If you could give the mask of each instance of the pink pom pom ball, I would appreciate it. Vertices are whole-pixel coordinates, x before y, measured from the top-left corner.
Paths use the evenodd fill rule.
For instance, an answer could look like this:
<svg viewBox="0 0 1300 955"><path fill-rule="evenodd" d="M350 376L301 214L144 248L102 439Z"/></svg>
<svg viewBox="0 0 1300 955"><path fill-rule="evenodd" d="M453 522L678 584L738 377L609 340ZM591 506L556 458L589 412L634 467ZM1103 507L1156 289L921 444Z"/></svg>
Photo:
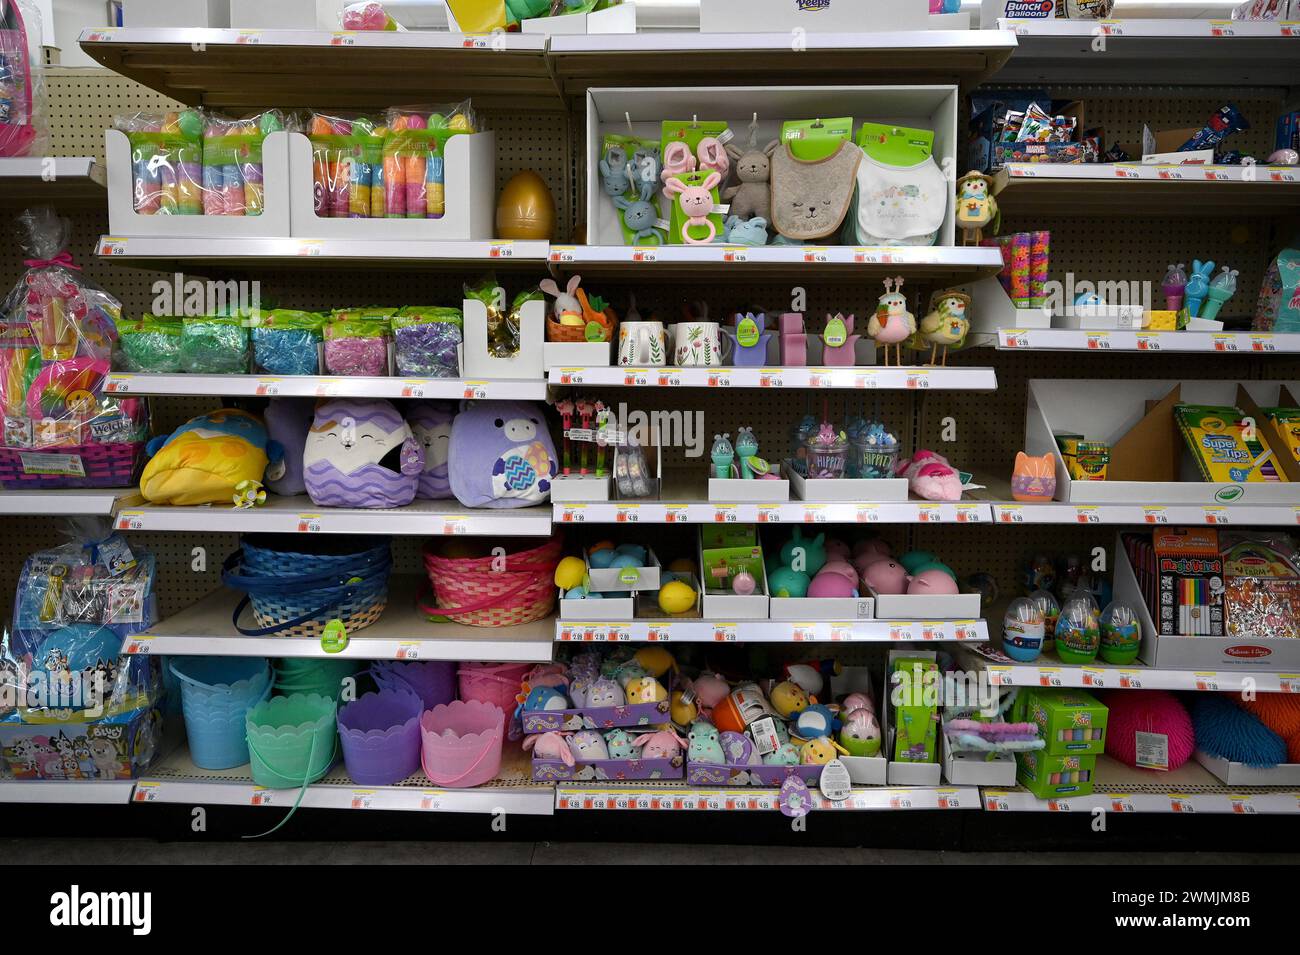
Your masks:
<svg viewBox="0 0 1300 955"><path fill-rule="evenodd" d="M733 589L736 594L744 596L751 595L754 591L756 586L756 582L753 576L747 570L742 570L733 578L732 585Z"/></svg>
<svg viewBox="0 0 1300 955"><path fill-rule="evenodd" d="M895 595L906 593L908 579L905 569L895 561L884 559L871 564L862 572L862 583L878 594Z"/></svg>
<svg viewBox="0 0 1300 955"><path fill-rule="evenodd" d="M914 577L908 586L907 593L911 595L954 595L959 593L959 589L955 580L942 570L932 569L923 571Z"/></svg>
<svg viewBox="0 0 1300 955"><path fill-rule="evenodd" d="M854 583L840 574L823 570L812 581L808 590L808 597L819 598L845 598L855 596L855 590Z"/></svg>
<svg viewBox="0 0 1300 955"><path fill-rule="evenodd" d="M1192 720L1185 707L1172 693L1162 690L1124 690L1106 694L1103 700L1109 709L1107 726L1105 730L1105 753L1129 766L1136 766L1137 756L1136 733L1141 732L1156 733L1168 738L1169 770L1177 769L1191 757L1195 748L1195 737Z"/></svg>

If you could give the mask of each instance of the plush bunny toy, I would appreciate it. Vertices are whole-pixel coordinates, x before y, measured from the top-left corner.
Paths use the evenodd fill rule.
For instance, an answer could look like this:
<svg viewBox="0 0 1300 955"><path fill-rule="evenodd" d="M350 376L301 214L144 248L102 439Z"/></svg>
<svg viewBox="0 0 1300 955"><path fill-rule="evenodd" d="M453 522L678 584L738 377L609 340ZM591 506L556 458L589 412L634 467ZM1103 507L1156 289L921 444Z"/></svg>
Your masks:
<svg viewBox="0 0 1300 955"><path fill-rule="evenodd" d="M739 183L724 190L721 197L730 204L730 214L744 220L760 217L766 221L771 221L770 181L770 158L779 144L779 140L774 140L762 149L751 148L743 154L733 146L727 145L727 152L733 160Z"/></svg>
<svg viewBox="0 0 1300 955"><path fill-rule="evenodd" d="M575 760L566 738L563 734L556 732L549 732L541 734L525 736L522 746L526 750L532 750L535 758L546 760L560 760L570 767L574 766Z"/></svg>

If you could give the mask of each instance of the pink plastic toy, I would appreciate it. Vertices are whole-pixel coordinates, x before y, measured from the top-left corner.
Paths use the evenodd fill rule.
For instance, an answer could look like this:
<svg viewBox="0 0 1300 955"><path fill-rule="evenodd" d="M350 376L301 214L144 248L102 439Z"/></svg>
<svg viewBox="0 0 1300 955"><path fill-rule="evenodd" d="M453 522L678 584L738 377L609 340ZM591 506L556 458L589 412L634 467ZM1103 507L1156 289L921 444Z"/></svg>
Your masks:
<svg viewBox="0 0 1300 955"><path fill-rule="evenodd" d="M805 367L807 360L806 350L807 340L803 315L799 313L786 313L781 316L779 322L781 361L784 366L797 367Z"/></svg>
<svg viewBox="0 0 1300 955"><path fill-rule="evenodd" d="M674 732L661 730L653 733L643 734L632 741L633 746L640 748L641 752L641 758L646 760L657 759L671 759L679 757L683 747L687 746L687 741Z"/></svg>
<svg viewBox="0 0 1300 955"><path fill-rule="evenodd" d="M668 196L678 196L678 205L686 219L681 228L681 237L684 244L700 245L711 244L716 236L716 226L709 217L713 210L714 204L712 191L721 181L720 173L711 170L699 185L688 185L679 178L666 179L663 189L664 194ZM707 228L707 236L695 237L689 232L693 228Z"/></svg>
<svg viewBox="0 0 1300 955"><path fill-rule="evenodd" d="M907 590L907 595L954 595L960 593L957 584L950 575L941 570L935 569L923 571L914 577L909 584Z"/></svg>
<svg viewBox="0 0 1300 955"><path fill-rule="evenodd" d="M856 710L866 710L869 712L874 710L874 703L869 695L861 692L855 692L847 695L842 702L842 711L851 717Z"/></svg>
<svg viewBox="0 0 1300 955"><path fill-rule="evenodd" d="M830 559L822 568L819 572L819 575L829 572L838 574L845 577L851 584L856 585L859 578L858 572L846 560L840 559Z"/></svg>
<svg viewBox="0 0 1300 955"><path fill-rule="evenodd" d="M923 499L935 501L959 501L962 493L961 478L944 457L932 451L920 450L913 458L901 460L896 467L896 476L908 478L910 491Z"/></svg>
<svg viewBox="0 0 1300 955"><path fill-rule="evenodd" d="M732 587L734 592L739 595L746 596L753 594L756 587L756 582L754 578L747 570L741 569L735 576L732 581Z"/></svg>
<svg viewBox="0 0 1300 955"><path fill-rule="evenodd" d="M854 582L841 574L823 569L812 581L809 586L807 596L811 598L847 598L855 596L855 589Z"/></svg>
<svg viewBox="0 0 1300 955"><path fill-rule="evenodd" d="M841 539L835 538L830 538L825 541L824 545L826 553L828 559L837 559L849 561L851 554L850 548L846 542Z"/></svg>
<svg viewBox="0 0 1300 955"><path fill-rule="evenodd" d="M706 713L715 707L730 694L731 689L729 684L721 677L716 674L703 673L692 682L687 680L686 688L693 692L695 701L701 710Z"/></svg>
<svg viewBox="0 0 1300 955"><path fill-rule="evenodd" d="M880 558L888 558L892 556L891 548L886 542L878 538L867 538L856 542L853 549L855 563L865 555L869 557L868 563Z"/></svg>
<svg viewBox="0 0 1300 955"><path fill-rule="evenodd" d="M534 758L548 760L562 760L566 765L571 767L575 765L575 761L564 735L558 732L548 732L541 734L525 736L522 744L525 751L533 750Z"/></svg>
<svg viewBox="0 0 1300 955"><path fill-rule="evenodd" d="M1167 740L1168 770L1177 769L1191 757L1195 748L1195 736L1192 721L1183 704L1171 693L1161 690L1125 690L1107 694L1104 700L1109 710L1105 747L1107 755L1130 766L1136 765L1137 754L1136 732L1144 732L1164 735Z"/></svg>
<svg viewBox="0 0 1300 955"><path fill-rule="evenodd" d="M877 594L896 595L905 593L909 579L905 569L893 560L886 559L877 561L869 565L862 575L862 583Z"/></svg>

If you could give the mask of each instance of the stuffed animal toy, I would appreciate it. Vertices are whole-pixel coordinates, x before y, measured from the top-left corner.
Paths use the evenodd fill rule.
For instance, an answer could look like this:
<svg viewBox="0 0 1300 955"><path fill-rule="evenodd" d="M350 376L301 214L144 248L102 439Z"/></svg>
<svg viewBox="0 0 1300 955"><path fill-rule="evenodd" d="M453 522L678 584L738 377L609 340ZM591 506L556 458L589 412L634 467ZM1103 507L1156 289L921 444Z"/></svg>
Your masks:
<svg viewBox="0 0 1300 955"><path fill-rule="evenodd" d="M796 527L790 540L784 544L780 552L780 559L782 565L807 574L811 577L816 575L826 563L826 553L824 545L825 535L820 533L813 539L804 538L800 529ZM796 559L801 557L801 566L796 566Z"/></svg>
<svg viewBox="0 0 1300 955"><path fill-rule="evenodd" d="M606 732L604 738L608 753L609 759L632 759L636 757L636 750L631 736L624 729L616 728Z"/></svg>
<svg viewBox="0 0 1300 955"><path fill-rule="evenodd" d="M805 765L824 765L836 757L840 750L839 746L827 736L821 736L807 741L800 747L799 754L801 763Z"/></svg>
<svg viewBox="0 0 1300 955"><path fill-rule="evenodd" d="M558 471L555 451L540 405L522 402L493 401L473 403L454 418L448 452L451 491L459 501L469 507L506 508L530 506L548 500L552 480Z"/></svg>
<svg viewBox="0 0 1300 955"><path fill-rule="evenodd" d="M410 427L391 403L382 399L330 399L318 405L304 451L304 474L307 491L314 503L325 506L390 508L404 506L414 499L424 460L423 449L413 437Z"/></svg>
<svg viewBox="0 0 1300 955"><path fill-rule="evenodd" d="M733 214L726 219L724 240L726 244L758 247L766 245L768 240L768 220L758 216L745 220Z"/></svg>
<svg viewBox="0 0 1300 955"><path fill-rule="evenodd" d="M626 687L626 695L628 705L655 703L667 701L668 697L666 689L654 678L647 676L632 680Z"/></svg>
<svg viewBox="0 0 1300 955"><path fill-rule="evenodd" d="M790 681L784 681L774 686L769 695L769 699L774 709L783 719L787 719L807 708L810 703L808 696L800 686Z"/></svg>
<svg viewBox="0 0 1300 955"><path fill-rule="evenodd" d="M804 740L830 736L838 727L838 721L830 709L822 704L812 704L796 714L790 725L790 731L793 737Z"/></svg>
<svg viewBox="0 0 1300 955"><path fill-rule="evenodd" d="M538 686L530 689L522 704L522 710L531 712L536 711L562 711L568 708L568 700L565 694L553 687L543 686Z"/></svg>
<svg viewBox="0 0 1300 955"><path fill-rule="evenodd" d="M634 656L634 661L641 666L650 675L656 678L660 678L670 670L676 671L676 660L670 652L658 646L646 646L637 650Z"/></svg>
<svg viewBox="0 0 1300 955"><path fill-rule="evenodd" d="M738 184L727 188L721 194L722 199L729 203L731 215L743 220L761 217L764 221L764 242L759 244L766 244L766 223L771 220L771 189L770 185L771 159L779 145L779 140L774 140L761 150L752 147L743 153L729 144L725 150L734 162Z"/></svg>
<svg viewBox="0 0 1300 955"><path fill-rule="evenodd" d="M660 759L675 759L680 757L682 748L688 745L688 742L675 732L662 730L651 733L642 734L633 739L633 745L640 750L640 755L643 760Z"/></svg>
<svg viewBox="0 0 1300 955"><path fill-rule="evenodd" d="M688 736L689 740L688 761L699 763L724 764L727 759L721 743L718 728L704 721L696 721L690 728Z"/></svg>
<svg viewBox="0 0 1300 955"><path fill-rule="evenodd" d="M919 450L912 458L899 461L895 470L896 476L908 478L910 491L923 499L934 501L959 501L962 493L962 481L956 470L952 468L947 459L933 451Z"/></svg>
<svg viewBox="0 0 1300 955"><path fill-rule="evenodd" d="M781 766L791 766L800 764L800 751L794 744L787 742L780 745L777 749L763 757L762 761L764 765Z"/></svg>
<svg viewBox="0 0 1300 955"><path fill-rule="evenodd" d="M638 663L633 660L624 662L618 665L611 671L610 676L614 679L626 690L632 682L650 676L649 672Z"/></svg>
<svg viewBox="0 0 1300 955"><path fill-rule="evenodd" d="M241 410L223 409L193 419L169 435L158 436L149 441L145 452L151 456L141 475L140 494L149 502L181 505L232 504L240 485L249 482L260 484L269 469L273 477L283 474L283 448L270 440L263 422L258 418Z"/></svg>
<svg viewBox="0 0 1300 955"><path fill-rule="evenodd" d="M278 495L289 496L306 494L306 487L303 475L303 453L314 415L314 400L310 398L272 398L263 414L270 442L279 444L283 450L284 473L275 478L268 474L266 484L269 491Z"/></svg>
<svg viewBox="0 0 1300 955"><path fill-rule="evenodd" d="M601 677L591 684L586 696L586 706L591 708L623 706L627 701L623 687L616 681Z"/></svg>
<svg viewBox="0 0 1300 955"><path fill-rule="evenodd" d="M984 238L984 229L989 227L990 235L996 235L1000 226L1001 215L997 202L993 195L994 178L973 169L956 181L957 195L955 217L957 226L962 232L962 245L980 245Z"/></svg>
<svg viewBox="0 0 1300 955"><path fill-rule="evenodd" d="M605 741L599 732L592 730L582 730L567 738L568 747L575 761L586 763L610 758Z"/></svg>
<svg viewBox="0 0 1300 955"><path fill-rule="evenodd" d="M719 734L727 765L754 765L759 763L760 759L756 751L753 741L745 734L732 731L726 731Z"/></svg>
<svg viewBox="0 0 1300 955"><path fill-rule="evenodd" d="M407 413L407 422L415 439L424 449L424 467L418 479L416 497L423 499L439 499L452 497L449 475L448 451L455 412L449 402L417 402Z"/></svg>
<svg viewBox="0 0 1300 955"><path fill-rule="evenodd" d="M564 735L558 732L548 732L540 734L526 735L522 744L525 751L532 750L534 759L549 760L560 760L570 767L575 765L574 755L568 744L567 739Z"/></svg>

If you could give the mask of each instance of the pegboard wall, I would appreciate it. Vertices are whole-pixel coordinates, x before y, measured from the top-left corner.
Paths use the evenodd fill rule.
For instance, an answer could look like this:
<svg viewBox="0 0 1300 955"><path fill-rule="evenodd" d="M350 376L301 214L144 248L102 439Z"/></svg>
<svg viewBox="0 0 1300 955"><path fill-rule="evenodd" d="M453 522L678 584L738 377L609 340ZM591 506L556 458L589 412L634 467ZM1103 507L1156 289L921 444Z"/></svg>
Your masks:
<svg viewBox="0 0 1300 955"><path fill-rule="evenodd" d="M591 392L616 407L624 401L630 409L699 411L698 431L705 458L688 458L684 448L670 448L664 463L671 474L701 474L714 433L752 426L766 455L787 449L791 427L804 413L826 411L839 421L852 411L879 417L901 436L905 452L932 447L981 479L1005 483L1023 438L1028 378L1300 378L1300 362L1287 358L1030 354L970 348L950 356L950 364L993 365L1000 385L995 393L846 393L604 389ZM1008 218L1004 230L1052 230L1052 279L1160 281L1168 263L1208 257L1240 269L1239 314L1249 313L1266 264L1287 237L1276 220L1261 218ZM1114 527L899 525L879 529L895 547L932 549L961 574L993 573L1004 595L1016 592L1027 560L1037 553L1088 555L1094 547L1112 548ZM1282 104L1265 91L1214 91L1132 87L1081 87L1051 90L1055 97L1085 99L1088 125L1103 125L1109 142L1136 142L1144 122L1157 129L1198 126L1221 104L1231 99L1256 123L1234 141L1245 152L1259 152L1271 142L1272 118ZM479 276L438 271L208 269L211 278L260 278L264 302L319 310L358 304L459 304L462 284ZM497 132L497 186L522 168L534 168L548 182L557 201L562 242L575 232L584 196L582 122L574 116L483 111L482 123ZM46 73L53 155L103 155L103 130L119 114L175 108L175 102L106 71L53 68ZM688 303L705 296L715 317L741 308L786 312L797 289L778 282L720 282L712 276L705 282L603 281L595 288L622 312L633 293L643 317L677 318ZM163 614L174 613L218 586L221 560L238 545L234 534L140 534L130 538L159 556ZM73 212L72 252L90 278L118 295L130 315L150 309L153 283L168 274L105 263L92 255L97 238L108 230L105 212ZM0 609L9 620L15 577L27 553L62 541L64 521L45 518L5 518L5 542L0 547ZM844 280L803 287L810 329L818 329L827 311L869 315L882 289L876 284ZM164 432L211 406L205 399L154 398L156 429ZM688 527L641 528L664 559L693 551L695 530ZM399 572L420 573L419 540L396 538L394 548ZM0 281L8 288L22 272L22 252L10 243L0 253ZM499 276L511 295L542 276L513 271ZM929 298L930 286L908 282L918 308ZM206 570L197 572L191 567L196 546L206 551ZM943 441L944 419L955 421L954 441Z"/></svg>

